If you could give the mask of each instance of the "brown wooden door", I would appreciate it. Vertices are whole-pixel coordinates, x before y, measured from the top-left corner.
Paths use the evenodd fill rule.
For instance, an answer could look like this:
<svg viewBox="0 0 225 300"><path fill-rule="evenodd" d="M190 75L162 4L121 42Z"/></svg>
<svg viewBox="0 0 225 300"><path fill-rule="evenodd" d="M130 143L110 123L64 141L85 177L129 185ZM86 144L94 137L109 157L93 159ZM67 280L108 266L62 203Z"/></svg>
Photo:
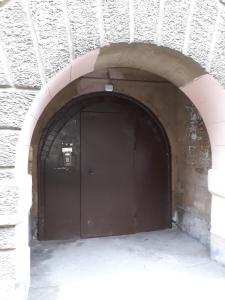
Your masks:
<svg viewBox="0 0 225 300"><path fill-rule="evenodd" d="M40 155L41 159L39 221L39 239L61 239L70 238L78 235L85 237L116 235L155 230L171 227L170 186L170 157L168 144L162 129L153 115L128 99L114 94L101 94L91 98L79 107L76 103L55 116L56 122L48 129L49 133L41 148ZM66 145L72 148L72 159L71 166L66 167L63 158L63 149Z"/></svg>
<svg viewBox="0 0 225 300"><path fill-rule="evenodd" d="M129 119L128 114L120 113L82 112L81 117L81 147L82 151L81 160L81 176L82 180L81 189L81 233L82 237L104 236L111 235L125 234L134 232L134 225L133 218L135 211L134 191L133 158L135 140L133 124Z"/></svg>

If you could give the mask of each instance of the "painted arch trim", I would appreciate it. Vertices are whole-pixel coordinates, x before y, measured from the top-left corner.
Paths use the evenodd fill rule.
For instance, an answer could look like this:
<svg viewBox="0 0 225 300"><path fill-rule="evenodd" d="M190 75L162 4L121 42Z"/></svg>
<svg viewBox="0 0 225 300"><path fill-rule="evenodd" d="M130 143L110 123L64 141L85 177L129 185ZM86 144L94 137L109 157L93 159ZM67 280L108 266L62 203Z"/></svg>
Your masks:
<svg viewBox="0 0 225 300"><path fill-rule="evenodd" d="M212 76L206 73L204 69L191 59L176 51L168 48L138 43L128 44L123 43L119 44L113 44L90 52L77 58L66 67L55 75L41 90L35 99L25 119L17 147L16 166L16 178L20 179L27 175L29 150L32 135L38 120L47 106L60 91L73 81L87 74L103 68L116 67L129 67L151 72L164 78L171 82L181 90L193 103L199 111L204 121L209 135L212 152L212 169L217 172L210 171L209 182L210 192L214 194L214 186L217 192L219 186L215 187L213 183L219 175L221 184L225 169L225 89ZM225 193L221 186L220 190L225 198Z"/></svg>

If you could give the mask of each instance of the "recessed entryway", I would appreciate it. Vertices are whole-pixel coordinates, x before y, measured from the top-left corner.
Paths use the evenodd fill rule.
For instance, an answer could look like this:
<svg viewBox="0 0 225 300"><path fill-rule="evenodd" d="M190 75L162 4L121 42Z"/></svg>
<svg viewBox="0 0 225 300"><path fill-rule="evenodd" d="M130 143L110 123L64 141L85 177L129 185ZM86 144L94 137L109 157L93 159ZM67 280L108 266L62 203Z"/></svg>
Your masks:
<svg viewBox="0 0 225 300"><path fill-rule="evenodd" d="M40 143L39 152L39 220L38 233L39 239L67 239L75 236L86 237L105 236L135 233L167 228L171 226L171 205L170 192L171 188L170 167L170 147L163 127L151 111L133 99L116 93L106 93L102 92L87 95L73 100L62 108L51 120L45 130Z"/></svg>

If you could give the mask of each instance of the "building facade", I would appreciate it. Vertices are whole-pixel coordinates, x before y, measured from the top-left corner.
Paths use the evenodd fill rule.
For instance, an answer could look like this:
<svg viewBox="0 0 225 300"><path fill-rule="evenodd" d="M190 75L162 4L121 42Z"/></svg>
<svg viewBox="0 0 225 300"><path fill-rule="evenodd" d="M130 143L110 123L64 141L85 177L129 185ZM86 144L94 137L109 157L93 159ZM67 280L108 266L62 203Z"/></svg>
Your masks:
<svg viewBox="0 0 225 300"><path fill-rule="evenodd" d="M39 199L38 154L40 141L50 121L71 99L96 92L105 92L108 84L113 86L113 91L134 98L151 110L161 123L168 137L171 154L171 218L180 228L210 248L211 257L225 265L225 190L224 186L225 174L225 13L224 1L210 0L149 0L95 0L44 0L2 0L0 4L0 185L0 291L1 299L26 299L29 285L29 240L38 236Z"/></svg>

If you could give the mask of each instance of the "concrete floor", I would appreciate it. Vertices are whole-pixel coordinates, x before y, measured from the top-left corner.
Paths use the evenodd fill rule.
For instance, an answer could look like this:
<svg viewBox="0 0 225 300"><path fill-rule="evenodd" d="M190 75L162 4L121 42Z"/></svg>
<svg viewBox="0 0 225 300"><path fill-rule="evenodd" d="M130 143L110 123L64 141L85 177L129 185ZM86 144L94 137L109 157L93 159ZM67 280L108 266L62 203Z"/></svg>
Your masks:
<svg viewBox="0 0 225 300"><path fill-rule="evenodd" d="M36 242L32 245L31 268L31 284L29 300L88 300L115 300L138 299L142 300L179 299L213 299L220 300L225 299L225 268L210 260L207 250L199 243L177 229L115 237L96 238L80 240Z"/></svg>

